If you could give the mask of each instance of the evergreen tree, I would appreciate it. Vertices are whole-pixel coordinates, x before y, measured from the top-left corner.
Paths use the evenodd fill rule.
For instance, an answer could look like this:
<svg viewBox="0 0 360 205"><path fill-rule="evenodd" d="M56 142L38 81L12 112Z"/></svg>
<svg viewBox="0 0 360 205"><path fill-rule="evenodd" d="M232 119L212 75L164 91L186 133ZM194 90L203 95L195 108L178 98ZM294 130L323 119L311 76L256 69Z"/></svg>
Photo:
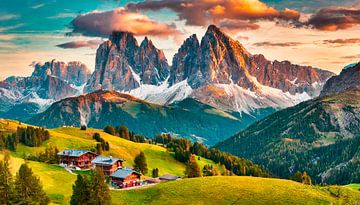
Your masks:
<svg viewBox="0 0 360 205"><path fill-rule="evenodd" d="M74 185L73 186L73 194L71 198L70 204L73 205L79 205L88 204L89 199L91 192L91 186L90 181L87 176L78 174L77 176L77 180L76 180Z"/></svg>
<svg viewBox="0 0 360 205"><path fill-rule="evenodd" d="M111 197L109 188L107 184L106 185L106 180L102 170L99 168L92 172L91 179L91 191L89 203L91 204L102 205L110 205L111 203Z"/></svg>
<svg viewBox="0 0 360 205"><path fill-rule="evenodd" d="M5 205L10 204L13 193L13 185L12 176L10 170L10 164L9 159L10 161L10 156L8 152L5 152L4 157L4 159L0 161L0 204L4 204Z"/></svg>
<svg viewBox="0 0 360 205"><path fill-rule="evenodd" d="M114 127L113 127L110 125L109 125L104 128L104 132L105 132L111 135L115 135L115 131Z"/></svg>
<svg viewBox="0 0 360 205"><path fill-rule="evenodd" d="M27 164L22 164L16 176L15 181L15 188L14 199L16 204L47 204L51 201L50 200L46 195L42 188L42 186L38 177L34 176L32 171L31 168L29 168Z"/></svg>
<svg viewBox="0 0 360 205"><path fill-rule="evenodd" d="M187 164L185 173L188 178L192 178L201 177L201 174L200 169L197 163L194 155L193 154L190 158L189 162Z"/></svg>
<svg viewBox="0 0 360 205"><path fill-rule="evenodd" d="M160 169L156 168L152 170L152 177L155 178L159 177L159 170Z"/></svg>
<svg viewBox="0 0 360 205"><path fill-rule="evenodd" d="M128 128L125 126L119 126L117 129L117 131L120 137L128 140L130 139L129 132ZM134 141L133 139L132 141Z"/></svg>
<svg viewBox="0 0 360 205"><path fill-rule="evenodd" d="M135 163L134 167L135 171L139 172L143 174L146 174L148 171L146 159L144 152L141 151L140 154L135 157L134 162Z"/></svg>

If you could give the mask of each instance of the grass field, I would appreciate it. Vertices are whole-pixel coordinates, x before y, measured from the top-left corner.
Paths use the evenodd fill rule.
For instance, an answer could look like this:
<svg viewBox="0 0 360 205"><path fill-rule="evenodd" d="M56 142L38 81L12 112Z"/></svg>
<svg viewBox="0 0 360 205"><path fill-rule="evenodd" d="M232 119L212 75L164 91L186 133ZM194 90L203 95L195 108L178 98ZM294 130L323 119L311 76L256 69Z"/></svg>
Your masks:
<svg viewBox="0 0 360 205"><path fill-rule="evenodd" d="M360 204L360 192L342 187L320 187L304 185L296 182L285 180L248 177L205 177L194 179L187 179L160 184L156 186L144 189L113 192L113 203L116 204ZM337 198L334 193L338 194Z"/></svg>
<svg viewBox="0 0 360 205"><path fill-rule="evenodd" d="M360 191L360 184L351 184L344 186L355 190Z"/></svg>

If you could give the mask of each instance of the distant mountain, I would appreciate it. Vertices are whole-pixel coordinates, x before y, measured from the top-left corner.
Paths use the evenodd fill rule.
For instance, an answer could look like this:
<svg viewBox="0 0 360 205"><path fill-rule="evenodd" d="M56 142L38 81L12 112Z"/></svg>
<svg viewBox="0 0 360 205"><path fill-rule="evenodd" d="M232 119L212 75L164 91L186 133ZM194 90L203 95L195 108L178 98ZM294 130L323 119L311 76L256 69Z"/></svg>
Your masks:
<svg viewBox="0 0 360 205"><path fill-rule="evenodd" d="M83 92L82 88L85 84L90 75L90 72L85 65L79 62L69 62L68 64L61 62L53 61L42 64L39 63L34 66L35 67L34 71L30 77L10 77L1 82L0 83L0 103L1 107L0 112L0 116L2 117L18 119L23 119L44 110L55 101L71 96L79 95Z"/></svg>
<svg viewBox="0 0 360 205"><path fill-rule="evenodd" d="M272 62L267 60L261 55L251 55L238 41L231 38L215 26L211 25L200 42L195 34L186 39L175 55L171 67L167 63L162 51L154 47L146 37L139 47L132 33L116 32L104 43L98 48L96 60L96 69L85 89L90 92L100 89L113 90L127 93L147 101L165 105L188 98L192 98L204 103L223 110L244 113L256 117L256 111L263 109L281 109L318 96L323 85L327 79L334 75L330 72L306 66L294 65L287 61L281 62L276 61Z"/></svg>
<svg viewBox="0 0 360 205"><path fill-rule="evenodd" d="M279 111L260 121L255 123L232 137L216 145L220 150L229 152L238 156L250 159L257 163L264 165L267 169L281 177L287 177L293 174L297 171L305 171L319 183L344 184L356 182L360 182L360 88L352 88L340 93L304 102L296 106Z"/></svg>
<svg viewBox="0 0 360 205"><path fill-rule="evenodd" d="M322 91L321 92L321 96L326 96L335 94L340 93L350 88L360 88L360 63L353 63L355 64L351 64L343 69L340 74L329 79L326 83Z"/></svg>
<svg viewBox="0 0 360 205"><path fill-rule="evenodd" d="M182 137L186 137L193 140L202 141L208 145L212 145L230 135L235 133L237 129L254 121L251 116L244 116L240 119L239 113L232 113L223 111L201 103L193 99L188 99L169 105L158 105L147 102L126 94L122 94L114 91L96 91L96 92L85 95L65 99L55 103L48 109L44 112L37 115L32 118L28 122L32 124L44 126L50 128L65 126L75 126L86 125L90 127L103 129L106 125L115 125L113 126L125 125L135 132L151 137L164 132L169 133L178 134Z"/></svg>

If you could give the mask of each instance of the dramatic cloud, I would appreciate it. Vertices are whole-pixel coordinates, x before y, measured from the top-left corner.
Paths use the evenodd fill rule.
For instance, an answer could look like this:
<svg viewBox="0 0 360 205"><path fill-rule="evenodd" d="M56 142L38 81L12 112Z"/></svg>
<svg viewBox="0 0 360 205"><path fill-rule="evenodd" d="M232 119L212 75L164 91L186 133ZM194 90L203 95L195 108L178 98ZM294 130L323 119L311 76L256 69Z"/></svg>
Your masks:
<svg viewBox="0 0 360 205"><path fill-rule="evenodd" d="M359 44L360 42L360 38L352 38L348 39L342 39L328 40L324 40L323 43L326 44L343 44L341 45L346 44Z"/></svg>
<svg viewBox="0 0 360 205"><path fill-rule="evenodd" d="M129 10L136 11L158 11L162 9L169 9L177 13L179 20L185 20L186 25L205 26L214 23L216 24L222 20L226 19L235 20L259 20L263 19L272 20L276 19L291 20L298 20L300 16L299 12L287 8L282 11L279 11L274 8L267 5L258 0L185 0L159 0L155 1L149 0L144 2L134 3L130 3L126 6Z"/></svg>
<svg viewBox="0 0 360 205"><path fill-rule="evenodd" d="M87 41L74 41L62 44L57 45L57 47L63 48L66 49L74 49L83 47L87 47L89 48L96 49L103 41L101 40L91 40Z"/></svg>
<svg viewBox="0 0 360 205"><path fill-rule="evenodd" d="M347 29L357 25L360 25L360 9L354 8L342 8L333 7L329 8L325 8L320 10L310 18L306 24L311 26L317 29L327 31L334 31L343 29Z"/></svg>
<svg viewBox="0 0 360 205"><path fill-rule="evenodd" d="M149 19L147 16L140 14L136 12L131 12L124 8L121 7L110 11L100 12L96 11L77 16L71 23L73 29L72 33L78 33L89 36L106 36L110 35L114 31L127 31L139 36L150 35L160 37L173 37L176 39L180 37L181 33L176 28L175 24L168 24Z"/></svg>
<svg viewBox="0 0 360 205"><path fill-rule="evenodd" d="M252 45L259 47L292 47L301 45L304 43L298 42L281 42L275 43L277 42L272 42L264 41L266 42L261 42L255 43Z"/></svg>
<svg viewBox="0 0 360 205"><path fill-rule="evenodd" d="M224 19L219 22L218 26L222 28L222 30L228 33L235 34L241 31L248 30L255 30L260 28L260 26L259 25L254 23L241 20Z"/></svg>

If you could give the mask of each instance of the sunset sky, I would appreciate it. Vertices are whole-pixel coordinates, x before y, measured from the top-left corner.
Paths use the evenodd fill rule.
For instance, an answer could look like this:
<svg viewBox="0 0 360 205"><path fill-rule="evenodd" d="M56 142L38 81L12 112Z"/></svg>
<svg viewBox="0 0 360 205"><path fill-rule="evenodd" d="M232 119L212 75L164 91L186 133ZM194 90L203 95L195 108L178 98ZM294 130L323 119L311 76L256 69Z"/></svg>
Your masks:
<svg viewBox="0 0 360 205"><path fill-rule="evenodd" d="M360 0L354 0L254 0L164 0L130 1L120 0L116 1L96 0L52 0L44 1L0 0L0 80L12 75L26 76L32 72L31 63L49 61L53 59L64 61L80 61L84 63L93 71L96 48L114 30L134 32L140 42L145 36L149 36L157 47L164 50L170 64L173 56L183 41L194 32L201 38L209 24L215 24L234 38L238 40L253 54L262 53L270 60L288 60L296 64L309 65L332 71L338 73L346 65L360 60Z"/></svg>

